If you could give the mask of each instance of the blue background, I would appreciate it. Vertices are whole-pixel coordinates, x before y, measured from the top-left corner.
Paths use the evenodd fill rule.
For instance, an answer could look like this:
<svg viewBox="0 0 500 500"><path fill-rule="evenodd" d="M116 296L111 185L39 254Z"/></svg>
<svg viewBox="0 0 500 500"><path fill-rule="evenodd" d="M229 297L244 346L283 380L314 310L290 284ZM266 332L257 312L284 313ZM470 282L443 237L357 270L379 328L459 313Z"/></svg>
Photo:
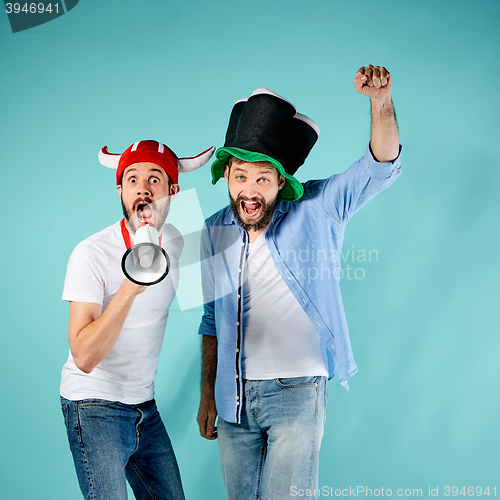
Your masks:
<svg viewBox="0 0 500 500"><path fill-rule="evenodd" d="M364 268L364 279L343 279L341 285L358 370L348 393L332 380L320 466L320 486L338 488L405 489L439 488L439 496L444 498L445 486L496 486L499 497L500 381L498 189L500 174L496 144L499 136L499 1L377 1L183 1L82 0L74 10L47 24L12 35L6 14L0 14L0 152L2 181L1 310L1 412L0 496L5 499L70 500L80 498L58 400L60 370L67 357L68 305L60 300L68 256L78 242L122 217L113 172L99 165L96 152L106 144L111 152L120 152L137 140L153 138L168 144L179 156L192 156L212 145L221 146L232 104L262 85L286 97L321 126L320 139L297 176L302 181L341 172L363 154L369 139L369 101L354 90L352 80L360 65L384 65L392 72L394 100L403 144L403 174L394 185L354 216L347 229L344 250L377 250L378 260L350 265ZM179 461L187 499L224 499L216 443L200 439L195 421L199 395L199 307L182 311L177 302L172 307L157 378L156 397ZM209 167L181 177L182 190L194 188L205 217L227 203L226 184L211 186Z"/></svg>

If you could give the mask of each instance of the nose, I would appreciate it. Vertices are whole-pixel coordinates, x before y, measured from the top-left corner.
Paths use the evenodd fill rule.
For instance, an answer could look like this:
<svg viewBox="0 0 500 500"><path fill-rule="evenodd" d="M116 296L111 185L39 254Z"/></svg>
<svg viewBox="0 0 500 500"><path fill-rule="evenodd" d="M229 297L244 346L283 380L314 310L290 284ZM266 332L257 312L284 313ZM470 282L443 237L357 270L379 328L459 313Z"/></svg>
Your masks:
<svg viewBox="0 0 500 500"><path fill-rule="evenodd" d="M138 181L137 190L137 195L142 195L146 196L151 195L151 193L148 181L145 179Z"/></svg>
<svg viewBox="0 0 500 500"><path fill-rule="evenodd" d="M257 196L259 194L258 185L257 181L250 181L246 183L245 184L244 188L242 191L242 195L245 197L249 198L253 198Z"/></svg>

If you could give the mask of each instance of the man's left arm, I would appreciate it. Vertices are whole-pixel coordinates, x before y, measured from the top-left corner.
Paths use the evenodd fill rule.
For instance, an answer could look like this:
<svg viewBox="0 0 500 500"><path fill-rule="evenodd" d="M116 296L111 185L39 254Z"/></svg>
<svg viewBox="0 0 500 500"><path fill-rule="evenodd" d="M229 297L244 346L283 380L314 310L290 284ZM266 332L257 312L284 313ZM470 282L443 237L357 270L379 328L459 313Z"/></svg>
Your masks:
<svg viewBox="0 0 500 500"><path fill-rule="evenodd" d="M364 156L357 161L348 169L340 174L335 174L328 178L320 181L311 181L309 188L313 192L315 183L319 193L318 199L324 210L334 218L339 224L344 225L350 218L357 211L376 195L391 185L401 172L399 137L397 124L391 97L391 78L389 72L384 68L370 66L359 68L354 81L356 91L371 98L372 118L371 139L369 148Z"/></svg>
<svg viewBox="0 0 500 500"><path fill-rule="evenodd" d="M371 140L370 142L371 150L376 160L382 163L394 161L399 154L399 134L393 105L391 95L391 77L389 72L383 67L369 65L359 69L354 80L354 84L357 91L362 94L370 97L372 114Z"/></svg>

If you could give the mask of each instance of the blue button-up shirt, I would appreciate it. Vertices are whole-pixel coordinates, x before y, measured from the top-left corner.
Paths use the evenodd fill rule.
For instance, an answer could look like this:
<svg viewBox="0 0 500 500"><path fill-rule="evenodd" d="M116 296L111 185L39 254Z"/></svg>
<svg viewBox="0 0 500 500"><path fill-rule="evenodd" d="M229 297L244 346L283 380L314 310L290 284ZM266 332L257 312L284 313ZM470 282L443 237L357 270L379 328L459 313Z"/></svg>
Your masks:
<svg viewBox="0 0 500 500"><path fill-rule="evenodd" d="M352 215L373 197L392 183L401 172L400 158L388 163L377 163L368 148L364 156L344 172L322 180L314 180L304 183L304 195L296 202L280 201L265 236L275 265L279 273L316 328L327 350L329 379L338 373L340 383L348 389L348 379L358 371L353 358L339 284L341 268L341 250L346 224ZM238 226L231 209L227 206L206 220L201 249L204 313L199 331L203 335L216 335L218 342L218 361L215 388L216 404L219 416L228 422L239 423L243 398L241 374L241 359L244 325L242 290L246 277L247 233Z"/></svg>

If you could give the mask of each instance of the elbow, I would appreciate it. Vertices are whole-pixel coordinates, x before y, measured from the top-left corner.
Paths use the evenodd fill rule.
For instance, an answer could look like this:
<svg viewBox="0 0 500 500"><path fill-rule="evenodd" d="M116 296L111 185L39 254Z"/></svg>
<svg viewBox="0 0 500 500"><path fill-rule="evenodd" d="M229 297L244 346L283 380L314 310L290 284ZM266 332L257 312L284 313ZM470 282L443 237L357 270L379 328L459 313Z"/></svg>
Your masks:
<svg viewBox="0 0 500 500"><path fill-rule="evenodd" d="M91 374L94 369L97 365L99 363L94 360L89 358L78 356L73 355L73 357L75 364L79 370L86 374Z"/></svg>
<svg viewBox="0 0 500 500"><path fill-rule="evenodd" d="M88 365L78 365L76 366L80 369L79 370L86 374L91 374L95 367L95 365L90 365L90 364Z"/></svg>

